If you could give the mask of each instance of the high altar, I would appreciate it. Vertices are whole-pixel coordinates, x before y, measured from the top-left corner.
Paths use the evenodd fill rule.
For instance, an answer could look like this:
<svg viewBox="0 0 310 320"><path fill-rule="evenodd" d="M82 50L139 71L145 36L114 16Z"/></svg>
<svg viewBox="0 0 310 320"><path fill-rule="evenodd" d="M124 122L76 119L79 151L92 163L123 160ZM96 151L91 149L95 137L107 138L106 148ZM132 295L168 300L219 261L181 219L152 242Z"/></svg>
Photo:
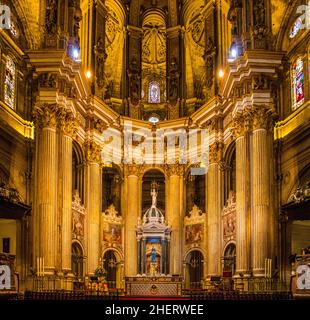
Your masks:
<svg viewBox="0 0 310 320"><path fill-rule="evenodd" d="M138 273L136 277L130 277L126 278L126 293L133 296L150 295L159 295L172 296L181 295L182 285L182 279L178 276L172 276L169 274L170 242L171 228L166 224L162 211L157 206L157 196L158 184L153 180L151 187L152 205L144 214L142 224L139 218L136 230L137 238L138 256L137 267Z"/></svg>

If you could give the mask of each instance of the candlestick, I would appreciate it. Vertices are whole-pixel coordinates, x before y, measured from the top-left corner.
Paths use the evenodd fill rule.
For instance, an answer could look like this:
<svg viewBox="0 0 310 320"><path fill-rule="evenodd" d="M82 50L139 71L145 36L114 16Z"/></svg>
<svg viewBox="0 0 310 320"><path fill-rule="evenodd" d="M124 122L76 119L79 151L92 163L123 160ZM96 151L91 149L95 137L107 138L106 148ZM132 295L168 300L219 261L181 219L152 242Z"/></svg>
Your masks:
<svg viewBox="0 0 310 320"><path fill-rule="evenodd" d="M42 268L43 270L42 265L43 262L41 257L40 260L40 276L42 276Z"/></svg>
<svg viewBox="0 0 310 320"><path fill-rule="evenodd" d="M272 275L272 259L269 259L270 266L269 270L270 272L269 276L271 279Z"/></svg>

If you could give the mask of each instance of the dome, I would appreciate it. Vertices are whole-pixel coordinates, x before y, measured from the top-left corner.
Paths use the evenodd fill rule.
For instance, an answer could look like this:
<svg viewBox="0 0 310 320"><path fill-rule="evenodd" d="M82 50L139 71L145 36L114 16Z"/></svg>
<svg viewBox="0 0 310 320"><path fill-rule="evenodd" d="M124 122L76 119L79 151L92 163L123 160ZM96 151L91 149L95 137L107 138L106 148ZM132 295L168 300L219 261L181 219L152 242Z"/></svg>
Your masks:
<svg viewBox="0 0 310 320"><path fill-rule="evenodd" d="M144 215L143 220L144 225L146 223L155 222L160 223L164 223L164 216L160 209L159 209L155 206L150 207L152 208L147 209L147 210Z"/></svg>

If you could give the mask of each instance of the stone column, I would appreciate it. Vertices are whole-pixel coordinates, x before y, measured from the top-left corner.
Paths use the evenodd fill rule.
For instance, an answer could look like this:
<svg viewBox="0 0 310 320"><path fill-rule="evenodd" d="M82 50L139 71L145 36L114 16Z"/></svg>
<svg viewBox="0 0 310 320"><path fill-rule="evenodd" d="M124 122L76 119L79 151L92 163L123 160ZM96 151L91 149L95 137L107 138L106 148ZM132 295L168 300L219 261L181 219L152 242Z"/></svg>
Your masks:
<svg viewBox="0 0 310 320"><path fill-rule="evenodd" d="M245 274L250 270L250 250L249 225L250 221L247 209L247 203L249 195L247 181L248 177L247 176L247 153L248 137L246 131L247 118L239 114L234 120L234 134L236 137L236 274L237 278L240 273Z"/></svg>
<svg viewBox="0 0 310 320"><path fill-rule="evenodd" d="M100 153L101 150L99 145L92 141L88 141L85 143L86 157L87 162L86 167L87 176L86 191L86 199L87 221L87 254L87 273L92 276L99 265L100 233L99 235L100 225L101 201L101 175L100 160L101 162Z"/></svg>
<svg viewBox="0 0 310 320"><path fill-rule="evenodd" d="M222 237L221 228L221 205L222 201L221 196L222 193L220 179L221 181L220 163L222 156L223 144L219 142L216 142L210 146L209 163L207 178L207 206L208 210L207 215L208 249L207 261L208 267L208 279L212 276L219 276L221 273L221 241Z"/></svg>
<svg viewBox="0 0 310 320"><path fill-rule="evenodd" d="M180 186L180 179L181 169L180 165L169 165L167 168L167 172L169 176L169 193L168 200L169 202L167 216L168 224L171 225L171 237L170 260L170 273L175 274L181 274L182 270L181 244L181 227L182 229L181 220L181 209Z"/></svg>
<svg viewBox="0 0 310 320"><path fill-rule="evenodd" d="M142 274L146 274L146 239L143 239L142 242L142 259L141 257L142 263Z"/></svg>
<svg viewBox="0 0 310 320"><path fill-rule="evenodd" d="M137 247L136 230L136 226L138 221L139 213L139 203L138 199L139 187L139 167L136 165L127 165L127 174L126 178L127 182L127 211L125 221L125 248L124 252L126 253L125 262L125 276L137 276Z"/></svg>
<svg viewBox="0 0 310 320"><path fill-rule="evenodd" d="M166 242L166 263L165 267L166 271L166 274L171 274L170 269L170 262L169 258L170 248L170 240L169 238Z"/></svg>
<svg viewBox="0 0 310 320"><path fill-rule="evenodd" d="M56 201L57 183L57 141L56 130L57 104L45 104L40 106L36 106L33 113L35 120L37 132L37 147L36 154L37 164L36 162L37 170L36 198L35 218L34 220L36 233L34 246L36 255L44 259L45 274L53 274L56 266L57 240L57 205ZM36 261L33 262L36 266Z"/></svg>
<svg viewBox="0 0 310 320"><path fill-rule="evenodd" d="M60 188L59 192L60 198L61 208L60 208L62 225L61 232L62 248L61 252L62 270L64 272L71 272L71 260L72 228L72 140L75 129L75 125L72 113L68 113L62 109L60 116L60 123L59 125L61 134L60 135L59 167L60 177Z"/></svg>
<svg viewBox="0 0 310 320"><path fill-rule="evenodd" d="M163 239L161 239L161 253L160 272L161 274L165 274L165 261L166 257L165 246L166 248L165 240Z"/></svg>
<svg viewBox="0 0 310 320"><path fill-rule="evenodd" d="M141 243L142 243L141 239L138 239L137 242L138 257L137 262L137 274L142 274L142 270L141 265L142 267L141 251Z"/></svg>
<svg viewBox="0 0 310 320"><path fill-rule="evenodd" d="M252 246L253 250L252 257L252 266L254 275L259 276L264 276L265 270L265 259L270 258L268 255L269 221L269 215L272 214L270 206L270 169L269 162L273 160L269 158L268 135L267 130L270 124L270 115L269 110L264 106L258 106L253 109L253 117L252 166L252 193L253 197L252 206L252 239L253 241Z"/></svg>

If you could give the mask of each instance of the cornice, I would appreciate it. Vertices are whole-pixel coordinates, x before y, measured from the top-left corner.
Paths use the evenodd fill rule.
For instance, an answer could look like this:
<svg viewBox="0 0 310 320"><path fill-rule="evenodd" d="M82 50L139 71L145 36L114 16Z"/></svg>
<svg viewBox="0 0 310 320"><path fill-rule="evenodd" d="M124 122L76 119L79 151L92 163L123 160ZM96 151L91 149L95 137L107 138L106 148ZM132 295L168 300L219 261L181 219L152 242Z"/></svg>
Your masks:
<svg viewBox="0 0 310 320"><path fill-rule="evenodd" d="M25 120L13 110L1 101L0 102L0 120L6 123L13 129L25 138L34 139L34 123L30 121Z"/></svg>
<svg viewBox="0 0 310 320"><path fill-rule="evenodd" d="M23 50L17 45L7 33L5 30L0 28L0 36L5 43L6 44L15 50L16 53L20 56L24 56L25 54Z"/></svg>
<svg viewBox="0 0 310 320"><path fill-rule="evenodd" d="M220 94L224 97L230 97L233 89L236 84L240 84L244 79L249 78L256 74L268 74L277 78L277 69L282 65L285 54L284 52L263 51L253 50L248 50L240 57L234 61L228 64L225 71L226 77L220 89Z"/></svg>

